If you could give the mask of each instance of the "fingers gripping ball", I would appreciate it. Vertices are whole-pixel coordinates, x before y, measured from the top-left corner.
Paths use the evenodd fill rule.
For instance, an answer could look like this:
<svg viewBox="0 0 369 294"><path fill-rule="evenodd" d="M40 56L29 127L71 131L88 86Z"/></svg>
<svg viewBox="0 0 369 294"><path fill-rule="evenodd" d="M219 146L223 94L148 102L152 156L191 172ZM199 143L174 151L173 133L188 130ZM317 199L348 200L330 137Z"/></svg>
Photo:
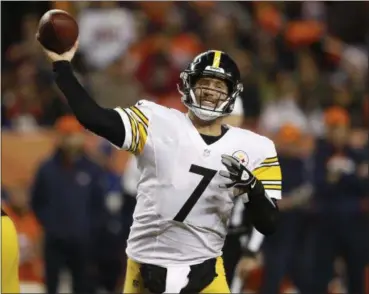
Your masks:
<svg viewBox="0 0 369 294"><path fill-rule="evenodd" d="M79 30L78 25L76 21L71 15L64 11L54 9L56 10L50 10L43 15L39 22L38 32L36 36L38 40L45 49L49 50L58 54L62 54L70 50L78 39Z"/></svg>

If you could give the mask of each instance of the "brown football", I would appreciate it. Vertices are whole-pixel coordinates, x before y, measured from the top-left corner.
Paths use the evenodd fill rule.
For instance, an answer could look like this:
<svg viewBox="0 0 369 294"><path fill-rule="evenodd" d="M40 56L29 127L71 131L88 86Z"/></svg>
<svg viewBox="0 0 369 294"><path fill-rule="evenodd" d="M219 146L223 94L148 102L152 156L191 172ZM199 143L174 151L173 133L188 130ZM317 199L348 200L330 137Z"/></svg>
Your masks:
<svg viewBox="0 0 369 294"><path fill-rule="evenodd" d="M36 36L39 42L47 49L56 53L61 54L66 52L71 49L77 40L79 32L78 24L74 18L68 13L62 10L53 9L55 10L50 10L43 15L39 22L38 32Z"/></svg>

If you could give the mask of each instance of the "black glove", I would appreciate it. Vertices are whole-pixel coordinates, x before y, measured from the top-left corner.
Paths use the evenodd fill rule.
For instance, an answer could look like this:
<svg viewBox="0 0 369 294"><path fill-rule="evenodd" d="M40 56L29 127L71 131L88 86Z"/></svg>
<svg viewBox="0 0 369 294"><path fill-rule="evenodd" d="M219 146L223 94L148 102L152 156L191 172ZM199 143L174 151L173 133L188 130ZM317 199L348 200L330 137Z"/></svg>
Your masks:
<svg viewBox="0 0 369 294"><path fill-rule="evenodd" d="M238 188L235 192L235 197L245 193L249 193L255 190L260 190L260 189L264 190L262 183L242 164L238 159L228 155L222 154L222 163L226 167L228 171L220 171L219 174L224 177L229 179L233 182L227 184L219 185L220 188Z"/></svg>

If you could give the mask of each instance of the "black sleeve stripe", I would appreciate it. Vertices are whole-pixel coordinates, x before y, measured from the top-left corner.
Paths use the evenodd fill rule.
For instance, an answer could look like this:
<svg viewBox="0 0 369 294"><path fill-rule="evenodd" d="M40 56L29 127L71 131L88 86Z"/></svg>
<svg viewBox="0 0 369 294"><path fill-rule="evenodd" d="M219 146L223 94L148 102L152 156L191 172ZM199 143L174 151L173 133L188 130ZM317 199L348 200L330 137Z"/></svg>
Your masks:
<svg viewBox="0 0 369 294"><path fill-rule="evenodd" d="M274 157L270 157L265 159L261 164L266 164L278 162L278 157L276 156Z"/></svg>
<svg viewBox="0 0 369 294"><path fill-rule="evenodd" d="M264 160L269 160L267 161L271 160L274 160L278 158L277 156L272 156L274 157L268 157Z"/></svg>

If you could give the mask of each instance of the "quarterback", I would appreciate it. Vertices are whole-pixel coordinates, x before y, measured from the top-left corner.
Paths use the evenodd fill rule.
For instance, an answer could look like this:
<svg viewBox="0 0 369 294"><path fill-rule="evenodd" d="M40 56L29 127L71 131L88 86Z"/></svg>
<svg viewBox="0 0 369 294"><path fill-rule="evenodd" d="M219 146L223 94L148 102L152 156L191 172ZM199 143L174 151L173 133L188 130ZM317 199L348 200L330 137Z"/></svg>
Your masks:
<svg viewBox="0 0 369 294"><path fill-rule="evenodd" d="M238 68L234 61L224 52L211 50L198 55L182 73L179 88L183 102L189 109L187 114L144 100L128 108L105 109L96 104L75 77L70 63L78 47L77 43L70 51L61 55L45 50L46 55L52 60L56 83L67 99L70 106L77 118L83 126L98 135L105 138L118 148L130 151L136 156L140 173L137 194L137 202L127 248L128 262L124 289L125 293L230 293L225 276L222 258L222 249L227 231L227 225L236 196L242 198L256 228L264 235L274 232L278 214L277 201L281 196L281 173L274 144L270 140L253 132L221 124L222 117L231 113L236 99L243 89Z"/></svg>

